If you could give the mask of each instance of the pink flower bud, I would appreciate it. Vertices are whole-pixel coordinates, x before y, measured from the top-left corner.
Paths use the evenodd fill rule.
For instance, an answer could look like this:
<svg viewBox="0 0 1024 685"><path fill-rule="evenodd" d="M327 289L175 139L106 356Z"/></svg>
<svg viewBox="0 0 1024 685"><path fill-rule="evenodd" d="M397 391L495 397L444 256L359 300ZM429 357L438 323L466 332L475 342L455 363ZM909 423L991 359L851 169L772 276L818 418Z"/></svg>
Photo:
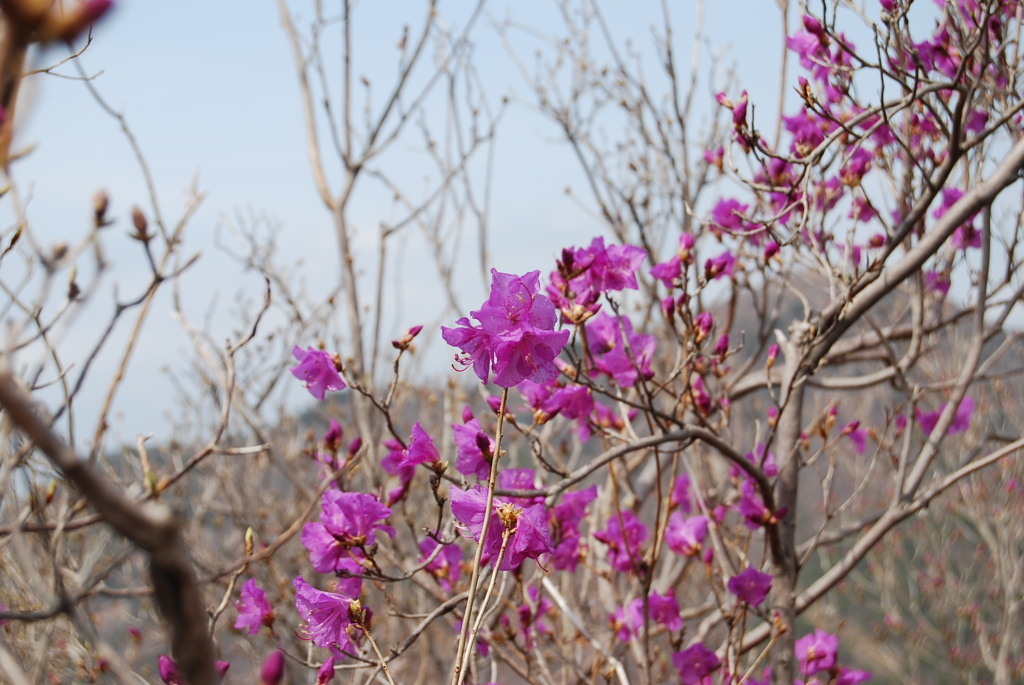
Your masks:
<svg viewBox="0 0 1024 685"><path fill-rule="evenodd" d="M158 658L158 669L160 677L166 685L184 685L182 678L176 664L172 658L162 654Z"/></svg>
<svg viewBox="0 0 1024 685"><path fill-rule="evenodd" d="M279 649L273 652L263 663L260 673L260 685L278 685L282 682L285 671L285 657L284 652Z"/></svg>

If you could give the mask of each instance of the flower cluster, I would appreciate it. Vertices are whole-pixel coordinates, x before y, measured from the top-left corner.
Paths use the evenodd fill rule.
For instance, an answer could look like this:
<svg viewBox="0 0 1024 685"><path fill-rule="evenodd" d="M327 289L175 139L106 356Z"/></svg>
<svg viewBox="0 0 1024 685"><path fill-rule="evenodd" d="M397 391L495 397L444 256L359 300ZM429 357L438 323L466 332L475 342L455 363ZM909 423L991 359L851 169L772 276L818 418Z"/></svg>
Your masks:
<svg viewBox="0 0 1024 685"><path fill-rule="evenodd" d="M514 387L526 379L541 383L552 380L558 373L554 361L569 337L569 330L554 331L557 316L554 307L548 298L540 294L539 271L531 272L521 277L492 270L492 284L490 296L480 310L471 312L471 316L478 322L478 327L465 317L458 320L456 328L442 327L442 337L449 344L460 349L463 354L457 358L466 368L471 367L483 383L489 383L492 368L495 376L494 382L501 387Z"/></svg>

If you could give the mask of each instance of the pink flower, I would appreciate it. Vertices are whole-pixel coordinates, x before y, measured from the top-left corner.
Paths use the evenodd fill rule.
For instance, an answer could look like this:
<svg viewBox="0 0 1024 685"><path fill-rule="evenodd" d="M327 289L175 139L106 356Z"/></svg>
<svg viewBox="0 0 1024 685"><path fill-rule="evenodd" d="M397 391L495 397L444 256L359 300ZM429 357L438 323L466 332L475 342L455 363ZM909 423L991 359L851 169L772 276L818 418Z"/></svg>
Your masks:
<svg viewBox="0 0 1024 685"><path fill-rule="evenodd" d="M670 515L665 532L665 542L672 551L682 556L689 557L695 557L699 555L708 530L708 520L702 515L696 515L684 519L683 514L679 511L674 511Z"/></svg>
<svg viewBox="0 0 1024 685"><path fill-rule="evenodd" d="M477 484L471 490L463 490L455 486L450 487L449 495L453 516L461 525L464 534L483 544L485 558L491 560L496 559L501 550L503 530L511 530L498 570L508 571L518 567L528 558L536 559L539 555L553 551L543 503L520 505L513 501L495 497L492 503L493 509L485 540L480 540L486 507L487 489Z"/></svg>
<svg viewBox="0 0 1024 685"><path fill-rule="evenodd" d="M965 396L957 409L953 419L947 431L947 435L964 432L969 428L974 409L974 403L971 397ZM948 403L943 403L937 411L925 413L918 410L916 414L919 425L925 434L931 434Z"/></svg>
<svg viewBox="0 0 1024 685"><path fill-rule="evenodd" d="M553 362L569 338L569 330L553 331L557 316L551 301L539 292L539 271L533 271L521 277L492 270L492 287L489 299L478 311L471 312L471 316L479 322L479 328L464 317L458 320L456 328L442 327L442 337L449 344L460 349L462 353L456 360L467 368L471 365L482 382L489 383L492 367L495 374L494 382L501 387L513 387L525 379L541 383L556 378L558 371Z"/></svg>
<svg viewBox="0 0 1024 685"><path fill-rule="evenodd" d="M158 667L159 675L166 685L186 685L182 677L175 661L166 655L161 654L158 658ZM230 662L219 660L215 661L215 669L222 680L230 666Z"/></svg>
<svg viewBox="0 0 1024 685"><path fill-rule="evenodd" d="M749 565L744 571L730 579L727 584L728 590L745 602L753 606L759 606L765 599L771 587L773 575L761 572Z"/></svg>
<svg viewBox="0 0 1024 685"><path fill-rule="evenodd" d="M642 546L649 534L647 526L635 516L633 512L629 509L621 511L621 525L618 514L613 514L608 520L606 529L593 534L595 538L608 546L608 560L614 570L622 572L629 572L640 565L643 561L643 553Z"/></svg>
<svg viewBox="0 0 1024 685"><path fill-rule="evenodd" d="M596 498L599 491L595 485L584 490L565 493L562 497L562 501L550 511L550 519L555 532L556 541L551 563L554 568L574 572L580 559L580 555L584 548L579 530L579 526L586 514L586 506Z"/></svg>
<svg viewBox="0 0 1024 685"><path fill-rule="evenodd" d="M285 671L285 656L283 651L277 649L272 652L262 665L260 673L260 685L279 685L283 679Z"/></svg>
<svg viewBox="0 0 1024 685"><path fill-rule="evenodd" d="M704 267L706 279L712 279L717 280L723 276L733 276L735 272L736 258L731 251L727 251L716 257L706 260Z"/></svg>
<svg viewBox="0 0 1024 685"><path fill-rule="evenodd" d="M795 653L801 665L801 675L810 676L831 669L835 666L838 647L838 637L827 633L820 629L815 629L814 633L805 636L795 642Z"/></svg>
<svg viewBox="0 0 1024 685"><path fill-rule="evenodd" d="M300 575L292 581L296 591L296 608L302 619L306 621L305 634L316 646L325 648L335 644L341 650L354 650L348 631L352 623L349 613L352 598L342 594L321 591L311 587Z"/></svg>
<svg viewBox="0 0 1024 685"><path fill-rule="evenodd" d="M317 677L315 685L325 685L334 679L335 673L335 661L333 656L326 659L318 670Z"/></svg>
<svg viewBox="0 0 1024 685"><path fill-rule="evenodd" d="M672 661L678 672L682 683L686 685L700 685L704 678L712 673L722 664L715 654L701 643L697 643L681 652L672 653Z"/></svg>
<svg viewBox="0 0 1024 685"><path fill-rule="evenodd" d="M462 550L455 544L449 544L444 547L424 569L436 578L441 588L447 592L451 592L460 575L460 565L463 559ZM424 559L428 558L439 545L434 539L427 537L418 544Z"/></svg>
<svg viewBox="0 0 1024 685"><path fill-rule="evenodd" d="M860 422L855 420L846 425L841 432L841 435L847 436L854 444L855 449L858 454L863 454L866 449L866 442L868 434L865 429L859 428Z"/></svg>
<svg viewBox="0 0 1024 685"><path fill-rule="evenodd" d="M397 456L388 463L386 470L393 475L398 474L404 469L426 463L436 463L440 461L440 454L433 440L418 421L413 425L408 447L400 452Z"/></svg>
<svg viewBox="0 0 1024 685"><path fill-rule="evenodd" d="M630 387L636 384L639 374L648 379L654 375L650 367L656 345L654 336L635 333L627 316L613 317L600 312L588 324L586 329L590 338L591 350L595 356L595 365L598 370L612 378L620 387Z"/></svg>
<svg viewBox="0 0 1024 685"><path fill-rule="evenodd" d="M395 533L394 529L379 522L391 515L391 509L382 504L372 495L364 493L346 492L331 489L323 494L320 521L306 523L301 534L302 543L309 550L311 563L315 571L323 573L335 572L343 569L343 562L352 561L350 557L353 549L373 544L376 531L381 531L392 537Z"/></svg>
<svg viewBox="0 0 1024 685"><path fill-rule="evenodd" d="M457 449L458 455L455 466L458 471L464 475L475 475L479 478L483 479L488 477L491 461L493 457L494 441L490 436L482 431L478 420L472 418L464 424L453 424L454 441Z"/></svg>
<svg viewBox="0 0 1024 685"><path fill-rule="evenodd" d="M309 347L304 351L297 345L293 349L293 355L300 363L291 369L291 373L300 380L304 381L309 392L318 400L323 401L327 391L336 391L344 389L346 385L340 376L335 362L332 356L326 352Z"/></svg>
<svg viewBox="0 0 1024 685"><path fill-rule="evenodd" d="M250 578L242 587L239 600L235 604L238 614L234 627L239 630L244 629L251 635L257 634L261 626L273 624L274 617L274 611L267 599L264 591L259 588L254 578Z"/></svg>

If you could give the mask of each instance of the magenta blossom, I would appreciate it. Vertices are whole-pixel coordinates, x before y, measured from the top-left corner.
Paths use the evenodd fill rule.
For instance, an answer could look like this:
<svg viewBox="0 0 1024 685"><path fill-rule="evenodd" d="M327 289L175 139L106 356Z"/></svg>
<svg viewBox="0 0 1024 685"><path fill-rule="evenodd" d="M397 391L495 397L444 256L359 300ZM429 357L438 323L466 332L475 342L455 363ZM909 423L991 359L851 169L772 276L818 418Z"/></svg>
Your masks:
<svg viewBox="0 0 1024 685"><path fill-rule="evenodd" d="M771 574L761 572L749 565L744 571L730 579L727 584L727 589L741 600L755 607L760 605L765 599L770 590L773 578Z"/></svg>
<svg viewBox="0 0 1024 685"><path fill-rule="evenodd" d="M670 631L680 631L683 627L683 621L678 603L672 591L662 595L653 591L648 598L648 618L662 625ZM624 610L620 608L613 617L613 625L617 628L619 639L628 640L632 636L640 636L644 625L644 603L642 598L635 598Z"/></svg>
<svg viewBox="0 0 1024 685"><path fill-rule="evenodd" d="M436 578L441 588L447 592L451 592L460 575L460 565L463 559L462 550L455 544L450 544L444 546L438 554L425 566L425 570ZM427 537L419 543L420 550L423 555L422 559L427 559L439 545L434 539Z"/></svg>
<svg viewBox="0 0 1024 685"><path fill-rule="evenodd" d="M283 679L285 672L285 667L286 661L284 652L279 649L273 651L263 664L260 671L260 685L279 685Z"/></svg>
<svg viewBox="0 0 1024 685"><path fill-rule="evenodd" d="M550 511L550 518L555 534L555 549L550 562L557 569L575 572L578 563L586 548L578 527L586 515L586 506L596 498L598 493L597 485L593 485L585 490L565 493L562 497L562 501Z"/></svg>
<svg viewBox="0 0 1024 685"><path fill-rule="evenodd" d="M479 328L464 317L458 320L456 328L442 327L442 337L449 344L460 349L462 353L456 359L467 368L471 365L482 382L489 383L492 368L495 374L494 382L501 387L512 387L527 379L542 383L555 378L558 372L553 362L569 338L569 330L553 331L557 317L555 309L550 300L539 292L539 271L533 271L521 277L492 270L492 287L489 299L478 311L471 312L471 316L479 322Z"/></svg>
<svg viewBox="0 0 1024 685"><path fill-rule="evenodd" d="M493 457L494 441L489 435L483 432L477 419L471 418L464 424L452 424L454 439L458 454L455 466L458 471L467 476L474 475L483 480L488 477L491 461Z"/></svg>
<svg viewBox="0 0 1024 685"><path fill-rule="evenodd" d="M440 454L433 440L417 420L412 429L408 448L402 450L387 466L386 470L393 475L401 473L402 469L425 463L433 464L440 461Z"/></svg>
<svg viewBox="0 0 1024 685"><path fill-rule="evenodd" d="M704 678L716 670L722 664L715 654L701 643L697 643L681 652L672 653L672 661L678 672L682 683L686 685L700 685Z"/></svg>
<svg viewBox="0 0 1024 685"><path fill-rule="evenodd" d="M974 409L974 403L971 397L965 396L961 402L947 431L948 435L964 432L969 428ZM943 403L937 411L925 413L918 410L916 416L923 432L928 435L933 431L941 415L946 408L947 403Z"/></svg>
<svg viewBox="0 0 1024 685"><path fill-rule="evenodd" d="M494 497L492 514L485 539L482 543L485 557L490 560L496 559L501 551L503 530L511 531L498 568L505 571L517 568L528 558L535 559L542 554L553 551L543 503L520 506L517 502ZM464 534L480 542L488 492L483 486L477 485L466 491L452 485L449 492L452 513L461 526Z"/></svg>
<svg viewBox="0 0 1024 685"><path fill-rule="evenodd" d="M392 510L368 493L347 492L331 489L323 494L320 521L306 523L301 534L302 543L309 550L311 563L316 571L326 573L341 570L341 562L350 558L351 551L374 543L376 530L393 537L395 533L394 529L379 522L390 516Z"/></svg>
<svg viewBox="0 0 1024 685"><path fill-rule="evenodd" d="M646 380L654 376L650 366L656 344L654 336L635 333L628 316L612 317L601 312L596 315L586 327L596 367L599 371L611 377L622 387L632 387L641 374Z"/></svg>
<svg viewBox="0 0 1024 685"><path fill-rule="evenodd" d="M296 345L293 349L293 355L300 363L291 369L291 373L300 380L304 381L309 392L318 400L323 401L327 391L336 391L344 389L346 385L340 376L334 358L327 352L309 347L304 351Z"/></svg>
<svg viewBox="0 0 1024 685"><path fill-rule="evenodd" d="M325 685L333 680L335 675L335 661L333 656L326 659L318 670L315 685Z"/></svg>
<svg viewBox="0 0 1024 685"><path fill-rule="evenodd" d="M647 255L642 248L629 245L605 245L603 237L595 237L588 248L568 248L563 251L557 270L551 273L551 285L546 289L556 306L575 319L585 312L592 313L600 307L599 296L604 293L626 289L639 289L635 274Z"/></svg>
<svg viewBox="0 0 1024 685"><path fill-rule="evenodd" d="M594 532L594 537L608 546L608 560L614 570L622 572L629 572L638 567L643 561L643 553L642 546L648 536L648 527L630 510L622 510L621 515L621 525L619 515L613 514L609 519L605 530Z"/></svg>
<svg viewBox="0 0 1024 685"><path fill-rule="evenodd" d="M234 628L239 629L244 629L251 635L257 634L262 625L271 625L274 619L274 611L267 599L264 591L259 587L254 579L250 578L242 587L239 600L235 603L238 615Z"/></svg>
<svg viewBox="0 0 1024 685"><path fill-rule="evenodd" d="M690 492L691 482L687 474L683 473L674 480L670 498L670 506L679 508L681 512L687 514L691 513L693 506L691 501Z"/></svg>
<svg viewBox="0 0 1024 685"><path fill-rule="evenodd" d="M307 624L304 631L307 639L311 640L316 646L325 648L334 645L343 650L355 651L349 632L352 622L348 611L354 599L343 594L321 591L311 587L300 575L292 581L296 591L296 608L299 614Z"/></svg>
<svg viewBox="0 0 1024 685"><path fill-rule="evenodd" d="M684 519L682 512L677 510L670 514L668 524L665 531L665 542L672 551L682 556L689 557L694 557L699 555L707 533L708 522L705 516L701 515L690 516Z"/></svg>
<svg viewBox="0 0 1024 685"><path fill-rule="evenodd" d="M820 672L832 669L836 663L838 644L838 637L827 633L820 629L815 629L814 633L805 636L795 642L795 652L801 666L801 674L807 677L814 675Z"/></svg>
<svg viewBox="0 0 1024 685"><path fill-rule="evenodd" d="M162 654L158 658L158 669L160 677L166 685L186 685L174 660L166 655ZM229 662L220 660L216 660L214 665L220 679L223 679L230 666Z"/></svg>

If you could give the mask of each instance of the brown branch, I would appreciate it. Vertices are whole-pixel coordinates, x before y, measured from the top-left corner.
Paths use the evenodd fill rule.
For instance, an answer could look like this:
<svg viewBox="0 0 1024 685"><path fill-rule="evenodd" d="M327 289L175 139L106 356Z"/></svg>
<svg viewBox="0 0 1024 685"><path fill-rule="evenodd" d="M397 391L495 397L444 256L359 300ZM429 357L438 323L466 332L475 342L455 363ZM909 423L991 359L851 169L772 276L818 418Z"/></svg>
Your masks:
<svg viewBox="0 0 1024 685"><path fill-rule="evenodd" d="M0 402L9 420L42 450L91 504L102 518L121 534L149 553L151 578L159 609L171 634L171 650L185 679L193 685L212 685L217 682L212 642L205 626L205 612L198 585L182 536L179 521L168 506L152 503L140 506L114 487L86 462L82 460L49 428L50 422L35 409L32 399L9 370L0 372Z"/></svg>

